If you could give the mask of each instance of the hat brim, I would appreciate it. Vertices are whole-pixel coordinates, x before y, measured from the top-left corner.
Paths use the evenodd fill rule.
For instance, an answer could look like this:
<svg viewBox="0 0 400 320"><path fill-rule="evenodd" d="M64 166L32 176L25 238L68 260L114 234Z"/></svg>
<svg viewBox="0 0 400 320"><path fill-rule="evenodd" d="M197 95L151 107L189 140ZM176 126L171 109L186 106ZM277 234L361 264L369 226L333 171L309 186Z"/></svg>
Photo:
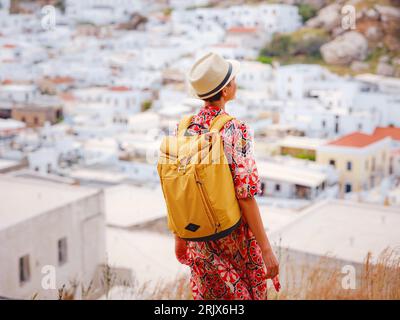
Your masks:
<svg viewBox="0 0 400 320"><path fill-rule="evenodd" d="M226 84L219 90L218 91L206 96L200 97L197 94L195 90L188 81L189 91L189 93L190 97L191 97L203 100L213 96L222 90L237 74L240 70L240 63L238 60L230 59L226 59L226 61L230 62L232 65L232 71L230 76L226 82Z"/></svg>

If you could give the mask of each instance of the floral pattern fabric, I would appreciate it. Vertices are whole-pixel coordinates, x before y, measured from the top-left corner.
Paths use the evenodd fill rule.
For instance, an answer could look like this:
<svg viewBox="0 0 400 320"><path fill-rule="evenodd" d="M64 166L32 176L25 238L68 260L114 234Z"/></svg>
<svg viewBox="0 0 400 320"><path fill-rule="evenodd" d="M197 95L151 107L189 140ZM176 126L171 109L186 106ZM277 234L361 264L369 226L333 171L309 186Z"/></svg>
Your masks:
<svg viewBox="0 0 400 320"><path fill-rule="evenodd" d="M207 241L186 241L186 253L177 260L190 267L191 271L190 281L193 298L197 300L260 300L267 299L267 290L266 269L262 257L261 250L244 216L242 216L241 222L237 228L227 236L217 240ZM237 199L241 199L253 196L261 192L260 182L253 154L253 139L244 123L233 118L225 124L220 133L224 143L224 149L231 171ZM211 106L200 108L199 113L193 117L186 133L192 135L206 133L213 118L221 113L226 113L223 109ZM178 124L173 133L177 133Z"/></svg>

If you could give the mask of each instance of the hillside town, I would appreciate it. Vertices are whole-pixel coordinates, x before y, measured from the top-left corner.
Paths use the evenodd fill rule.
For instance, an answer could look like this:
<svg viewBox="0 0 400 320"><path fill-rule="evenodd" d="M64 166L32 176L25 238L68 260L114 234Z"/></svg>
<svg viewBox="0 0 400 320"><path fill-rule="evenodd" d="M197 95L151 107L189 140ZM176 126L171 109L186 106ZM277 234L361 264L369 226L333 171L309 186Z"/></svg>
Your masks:
<svg viewBox="0 0 400 320"><path fill-rule="evenodd" d="M116 278L109 286L117 288L124 284L156 286L158 281L171 281L189 271L174 258L173 239L166 225L166 210L156 166L159 147L163 136L171 133L183 115L194 114L204 102L189 96L186 74L195 60L210 51L241 62L241 71L237 77L237 99L227 104L226 112L248 123L254 138L254 150L263 193L256 195L265 226L276 246L288 252L282 259L295 264L322 256L329 251L333 262L352 264L359 268L367 252L377 255L385 248L400 246L400 78L374 74L339 75L320 65L265 63L258 61L259 51L278 33L293 32L304 25L296 5L284 4L233 5L226 8L210 6L210 1L64 0L63 7L47 5L47 12L42 1L19 3L18 14L12 0L0 0L0 241L0 297L29 299L36 295L38 299L55 299L61 286L77 281L85 288L91 287L89 298L104 298L104 269L112 271ZM49 289L43 287L43 266L55 266L56 286ZM147 292L134 291L129 298L152 298Z"/></svg>

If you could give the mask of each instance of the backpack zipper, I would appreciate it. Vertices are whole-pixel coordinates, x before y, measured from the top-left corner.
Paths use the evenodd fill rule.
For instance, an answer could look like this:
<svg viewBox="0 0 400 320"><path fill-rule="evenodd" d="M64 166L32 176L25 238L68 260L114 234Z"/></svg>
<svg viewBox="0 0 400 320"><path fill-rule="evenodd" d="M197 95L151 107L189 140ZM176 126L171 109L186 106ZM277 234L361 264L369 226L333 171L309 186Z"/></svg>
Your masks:
<svg viewBox="0 0 400 320"><path fill-rule="evenodd" d="M205 189L204 188L203 183L199 178L197 174L197 172L195 172L196 183L198 183L201 195L204 201L208 212L211 217L211 219L213 222L215 229L215 233L217 233L220 226L220 224L213 210L207 193Z"/></svg>

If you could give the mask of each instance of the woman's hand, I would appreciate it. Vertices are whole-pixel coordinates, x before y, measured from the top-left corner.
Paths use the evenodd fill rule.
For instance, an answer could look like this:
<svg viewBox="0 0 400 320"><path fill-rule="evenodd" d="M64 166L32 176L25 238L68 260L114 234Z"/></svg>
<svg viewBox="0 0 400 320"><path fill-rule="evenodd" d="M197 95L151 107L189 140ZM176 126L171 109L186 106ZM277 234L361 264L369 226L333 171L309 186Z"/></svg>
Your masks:
<svg viewBox="0 0 400 320"><path fill-rule="evenodd" d="M279 273L279 263L272 249L268 249L263 251L262 252L263 259L267 269L267 279L272 279L276 277Z"/></svg>
<svg viewBox="0 0 400 320"><path fill-rule="evenodd" d="M186 249L187 249L186 245L186 241L182 239L175 235L175 254L178 261L182 263L186 260Z"/></svg>

